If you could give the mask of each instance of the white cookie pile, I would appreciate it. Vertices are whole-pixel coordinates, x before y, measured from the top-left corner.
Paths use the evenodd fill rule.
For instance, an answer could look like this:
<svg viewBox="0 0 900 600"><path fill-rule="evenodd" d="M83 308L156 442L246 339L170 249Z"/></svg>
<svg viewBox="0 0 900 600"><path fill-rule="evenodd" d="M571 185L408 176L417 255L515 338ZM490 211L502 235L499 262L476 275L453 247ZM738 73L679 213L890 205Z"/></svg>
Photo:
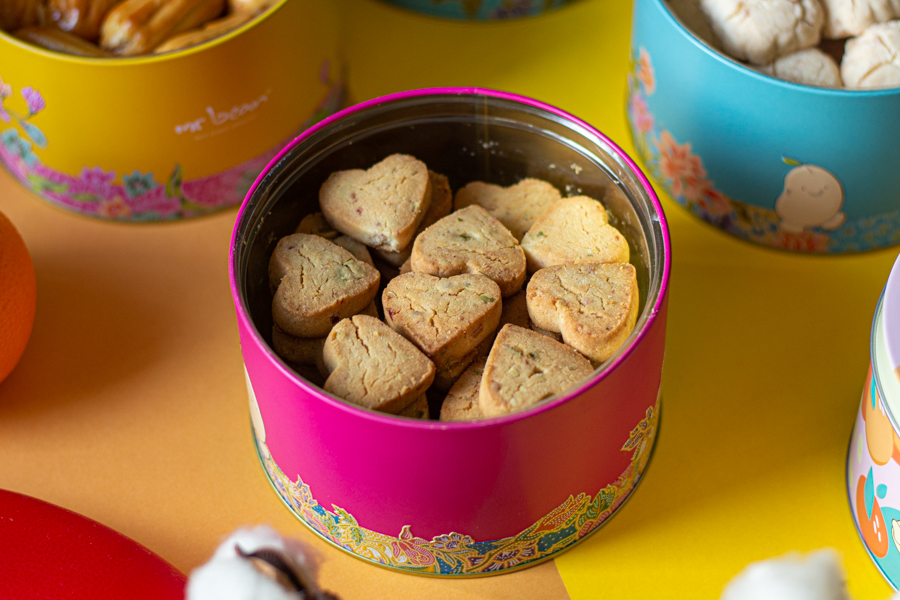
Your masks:
<svg viewBox="0 0 900 600"><path fill-rule="evenodd" d="M746 62L760 72L784 80L817 87L858 89L900 87L900 0L668 0L671 9L696 36L738 60Z"/></svg>

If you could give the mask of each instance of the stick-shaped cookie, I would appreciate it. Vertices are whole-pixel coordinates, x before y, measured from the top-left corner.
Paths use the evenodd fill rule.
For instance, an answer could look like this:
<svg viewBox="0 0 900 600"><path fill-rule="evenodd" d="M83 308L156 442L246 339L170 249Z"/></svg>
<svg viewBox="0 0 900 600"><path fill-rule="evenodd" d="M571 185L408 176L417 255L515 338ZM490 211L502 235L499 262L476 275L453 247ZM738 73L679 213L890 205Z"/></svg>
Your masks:
<svg viewBox="0 0 900 600"><path fill-rule="evenodd" d="M396 414L404 410L421 397L432 383L435 371L433 363L410 342L377 319L362 314L339 322L328 335L323 350L323 366L329 374L324 385L325 390L350 402L369 409Z"/></svg>
<svg viewBox="0 0 900 600"><path fill-rule="evenodd" d="M414 242L410 263L413 271L443 277L448 277L465 273L481 273L496 282L503 297L511 296L520 290L524 282L526 270L525 255L518 242L504 226L480 206L473 205L446 216L420 234Z"/></svg>
<svg viewBox="0 0 900 600"><path fill-rule="evenodd" d="M337 230L372 247L396 252L406 248L411 242L417 228L430 206L431 192L430 178L425 164L409 155L394 154L366 170L357 169L332 173L320 188L319 197L320 207L328 223Z"/></svg>
<svg viewBox="0 0 900 600"><path fill-rule="evenodd" d="M448 215L452 211L453 197L448 179L442 175L429 170L429 175L432 189L430 205L415 233L416 236L440 219ZM409 260L413 244L409 244L405 249L396 252L377 249L372 249L377 257L392 265L399 267Z"/></svg>
<svg viewBox="0 0 900 600"><path fill-rule="evenodd" d="M608 263L624 263L629 261L629 249L627 241L615 228L608 224L608 217L603 205L589 197L581 196L562 199L549 208L534 224L522 240L522 247L527 257L529 273L554 265L595 262Z"/></svg>
<svg viewBox="0 0 900 600"><path fill-rule="evenodd" d="M498 416L528 407L566 391L590 375L593 370L591 363L574 349L533 331L509 324L502 328L488 357L479 390L479 407L484 418Z"/></svg>
<svg viewBox="0 0 900 600"><path fill-rule="evenodd" d="M475 181L457 191L453 207L457 210L475 204L479 205L508 228L515 238L520 241L536 220L544 211L561 198L559 191L551 184L540 179L527 178L512 186L505 188L498 185Z"/></svg>
<svg viewBox="0 0 900 600"><path fill-rule="evenodd" d="M269 263L270 285L276 288L272 306L274 323L290 335L307 338L324 337L338 320L358 314L372 302L378 290L380 275L374 267L358 260L348 251L319 236L305 234L292 234L279 241Z"/></svg>
<svg viewBox="0 0 900 600"><path fill-rule="evenodd" d="M445 369L459 362L476 348L481 341L496 329L502 310L499 289L496 283L481 274L464 274L444 279L415 272L398 276L389 282L384 291L382 298L386 322L395 330L414 343L434 362L437 369Z"/></svg>
<svg viewBox="0 0 900 600"><path fill-rule="evenodd" d="M527 305L531 319L538 328L561 333L563 341L597 363L607 360L625 341L634 329L639 307L639 295L635 269L631 264L604 264L590 263L577 265L561 265L539 270L530 280L527 290Z"/></svg>

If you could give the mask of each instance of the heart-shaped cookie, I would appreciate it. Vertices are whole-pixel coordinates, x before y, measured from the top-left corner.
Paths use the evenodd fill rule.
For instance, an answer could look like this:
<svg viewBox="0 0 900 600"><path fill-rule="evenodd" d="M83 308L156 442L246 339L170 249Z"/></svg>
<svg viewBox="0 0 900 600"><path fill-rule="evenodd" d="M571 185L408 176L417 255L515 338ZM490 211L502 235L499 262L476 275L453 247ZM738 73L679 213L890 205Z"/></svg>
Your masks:
<svg viewBox="0 0 900 600"><path fill-rule="evenodd" d="M377 294L380 278L378 271L370 265L358 260L348 251L319 236L307 234L293 234L280 239L271 257L269 265L270 285L276 288L272 306L273 319L276 325L290 335L305 338L325 337L338 320L355 315L367 307Z"/></svg>
<svg viewBox="0 0 900 600"><path fill-rule="evenodd" d="M433 363L413 344L379 320L365 315L358 315L338 322L327 337L323 349L322 361L328 376L324 385L325 390L354 404L377 411L398 414L424 395L433 380L435 371Z"/></svg>
<svg viewBox="0 0 900 600"><path fill-rule="evenodd" d="M512 186L505 188L498 185L475 181L457 191L453 206L457 210L475 204L480 205L507 228L517 240L521 240L536 220L544 211L561 198L559 191L551 184L539 179L527 178Z"/></svg>
<svg viewBox="0 0 900 600"><path fill-rule="evenodd" d="M488 357L479 390L479 405L483 417L495 417L527 407L566 391L590 375L593 370L591 363L574 349L531 330L507 324L501 330Z"/></svg>
<svg viewBox="0 0 900 600"><path fill-rule="evenodd" d="M481 273L497 283L503 297L511 296L521 289L525 278L526 265L524 252L510 232L496 219L477 204L457 211L440 220L420 234L414 242L411 257L411 268L415 272L445 277L466 273Z"/></svg>
<svg viewBox="0 0 900 600"><path fill-rule="evenodd" d="M382 297L385 320L392 328L414 343L434 362L437 369L442 370L457 364L476 348L481 341L496 329L502 310L499 287L491 279L479 274L465 274L447 278L440 278L425 274L413 272L398 276L387 284Z"/></svg>
<svg viewBox="0 0 900 600"><path fill-rule="evenodd" d="M431 199L431 183L426 165L412 156L396 154L388 157L367 170L356 169L332 173L320 188L319 197L320 207L328 223L337 230L372 247L395 252L402 250L410 244L417 228L429 207Z"/></svg>
<svg viewBox="0 0 900 600"><path fill-rule="evenodd" d="M598 263L626 263L629 259L628 243L618 230L608 224L608 216L603 206L594 199L583 196L560 199L541 215L523 238L521 244L527 258L529 273L547 267L561 264Z"/></svg>
<svg viewBox="0 0 900 600"><path fill-rule="evenodd" d="M625 341L634 329L639 307L639 294L635 268L630 264L610 264L589 263L577 265L561 265L543 269L534 274L527 287L527 306L532 320L538 328L561 333L563 341L579 351L596 364L607 360Z"/></svg>
<svg viewBox="0 0 900 600"><path fill-rule="evenodd" d="M432 193L430 205L416 231L415 237L440 219L448 215L452 211L453 197L448 179L442 175L429 170ZM398 267L405 263L410 257L412 249L412 243L402 250L396 252L376 249L372 250L381 260Z"/></svg>

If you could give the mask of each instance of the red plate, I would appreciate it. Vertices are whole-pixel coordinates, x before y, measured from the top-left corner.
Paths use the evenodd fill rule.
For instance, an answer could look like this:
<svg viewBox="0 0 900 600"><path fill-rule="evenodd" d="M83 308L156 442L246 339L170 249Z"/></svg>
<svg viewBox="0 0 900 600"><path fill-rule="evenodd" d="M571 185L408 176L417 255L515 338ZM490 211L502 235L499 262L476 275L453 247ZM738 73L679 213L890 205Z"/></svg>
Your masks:
<svg viewBox="0 0 900 600"><path fill-rule="evenodd" d="M94 521L65 509L21 494L0 490L0 598L20 600L56 599L77 600L127 599L132 600L183 600L186 577L165 561L134 541Z"/></svg>

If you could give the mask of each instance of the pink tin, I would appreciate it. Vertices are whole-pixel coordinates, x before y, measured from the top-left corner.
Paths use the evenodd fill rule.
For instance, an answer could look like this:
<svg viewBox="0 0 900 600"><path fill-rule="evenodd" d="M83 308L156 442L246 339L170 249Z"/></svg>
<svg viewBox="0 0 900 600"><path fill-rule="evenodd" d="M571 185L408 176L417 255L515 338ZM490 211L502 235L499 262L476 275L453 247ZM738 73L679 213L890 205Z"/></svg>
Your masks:
<svg viewBox="0 0 900 600"><path fill-rule="evenodd" d="M876 310L871 335L871 363L849 447L846 475L851 512L864 545L881 572L895 589L900 585L900 439L897 415L900 415L900 258L897 259Z"/></svg>
<svg viewBox="0 0 900 600"><path fill-rule="evenodd" d="M242 206L231 241L230 274L259 456L277 493L296 516L324 539L369 562L413 573L449 576L485 575L530 566L561 552L596 531L629 497L646 468L656 437L666 324L670 245L664 214L649 183L630 158L598 130L557 108L521 96L481 89L446 88L399 93L362 103L327 119L298 137L261 173ZM270 350L271 302L267 276L268 259L278 239L292 232L302 217L317 209L318 188L331 171L368 166L395 151L412 154L448 177L454 190L474 179L509 185L525 177L540 177L567 191L602 198L613 220L629 241L638 275L642 306L635 331L623 347L576 389L523 412L467 424L412 420L364 410L332 396L295 373Z"/></svg>

